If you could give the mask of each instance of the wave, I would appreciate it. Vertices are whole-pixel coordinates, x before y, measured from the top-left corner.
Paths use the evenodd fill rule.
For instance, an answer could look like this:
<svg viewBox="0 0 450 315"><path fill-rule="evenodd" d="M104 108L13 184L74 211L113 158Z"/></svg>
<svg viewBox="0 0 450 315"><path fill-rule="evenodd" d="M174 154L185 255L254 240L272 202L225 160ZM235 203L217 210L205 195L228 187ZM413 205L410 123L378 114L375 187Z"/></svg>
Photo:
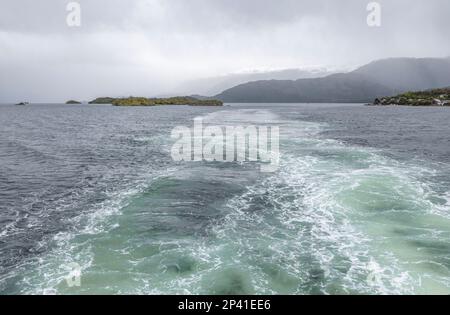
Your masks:
<svg viewBox="0 0 450 315"><path fill-rule="evenodd" d="M379 150L347 145L321 136L329 126L323 124L285 119L268 110L254 109L240 109L210 113L204 116L206 123L225 124L278 124L282 133L280 171L271 175L261 174L254 165L212 163L180 164L165 172L143 172L142 176L123 186L111 186L106 200L93 205L82 214L68 220L73 229L57 234L52 241L54 249L18 270L24 276L16 286L19 293L210 294L375 294L450 293L449 251L450 231L448 195L436 192L426 180L437 171L430 166L400 162L387 157ZM82 287L68 288L65 282L68 264L77 262L82 270Z"/></svg>

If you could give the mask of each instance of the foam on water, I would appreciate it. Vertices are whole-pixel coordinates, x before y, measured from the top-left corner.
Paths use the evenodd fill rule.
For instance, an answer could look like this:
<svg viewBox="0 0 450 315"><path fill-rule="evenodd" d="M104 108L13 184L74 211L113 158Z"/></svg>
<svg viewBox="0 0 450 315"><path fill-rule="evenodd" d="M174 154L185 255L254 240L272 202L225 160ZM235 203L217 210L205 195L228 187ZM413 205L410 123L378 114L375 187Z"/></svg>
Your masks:
<svg viewBox="0 0 450 315"><path fill-rule="evenodd" d="M51 294L64 293L66 280L69 273L71 264L75 263L79 265L82 273L96 263L92 248L97 236L106 233L118 227L118 223L113 217L122 215L121 209L125 208L130 201L132 197L137 195L149 187L152 182L156 181L161 177L172 173L175 169L169 169L163 173L149 173L129 185L129 187L119 191L113 191L108 194L108 199L101 203L92 207L79 216L69 219L69 223L72 227L70 230L61 232L54 236L52 243L53 250L37 259L23 265L16 273L21 275L22 279L19 284L20 289L19 293L32 294Z"/></svg>
<svg viewBox="0 0 450 315"><path fill-rule="evenodd" d="M281 146L282 155L280 169L276 174L259 174L257 165L251 163L235 164L209 163L181 164L165 174L147 172L127 186L111 190L106 200L71 220L74 229L55 235L53 250L40 256L38 261L17 269L24 276L17 285L19 293L58 293L217 294L361 294L450 293L450 227L448 195L436 193L425 179L437 172L430 166L399 162L385 156L382 151L348 145L322 137L320 133L329 126L323 124L283 119L269 110L246 109L215 112L204 116L206 123L225 125L242 124L278 124L282 133ZM69 288L66 284L67 266L74 261L82 267L82 286ZM139 137L136 141L148 141Z"/></svg>

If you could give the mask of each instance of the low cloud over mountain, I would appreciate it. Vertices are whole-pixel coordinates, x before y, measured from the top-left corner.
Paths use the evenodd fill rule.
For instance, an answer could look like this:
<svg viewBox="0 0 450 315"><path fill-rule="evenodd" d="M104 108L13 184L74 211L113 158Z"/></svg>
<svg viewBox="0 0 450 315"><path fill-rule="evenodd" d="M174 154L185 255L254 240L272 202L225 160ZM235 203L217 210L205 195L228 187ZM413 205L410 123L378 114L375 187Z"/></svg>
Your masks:
<svg viewBox="0 0 450 315"><path fill-rule="evenodd" d="M392 95L401 92L443 87L450 86L450 59L426 58L421 59L409 58L394 58L376 61L348 73L331 75L323 78L291 80L270 80L251 82L237 86L220 93L217 97L226 102L368 102L377 97Z"/></svg>

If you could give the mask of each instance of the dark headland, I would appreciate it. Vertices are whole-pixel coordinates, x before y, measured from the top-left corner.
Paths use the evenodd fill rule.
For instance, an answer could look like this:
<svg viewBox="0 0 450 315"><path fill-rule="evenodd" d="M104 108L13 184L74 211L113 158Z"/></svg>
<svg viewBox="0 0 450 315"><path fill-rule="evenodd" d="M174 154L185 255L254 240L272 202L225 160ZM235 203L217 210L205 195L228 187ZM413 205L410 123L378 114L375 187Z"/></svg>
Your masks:
<svg viewBox="0 0 450 315"><path fill-rule="evenodd" d="M81 102L74 100L70 100L65 103L67 104L83 104Z"/></svg>

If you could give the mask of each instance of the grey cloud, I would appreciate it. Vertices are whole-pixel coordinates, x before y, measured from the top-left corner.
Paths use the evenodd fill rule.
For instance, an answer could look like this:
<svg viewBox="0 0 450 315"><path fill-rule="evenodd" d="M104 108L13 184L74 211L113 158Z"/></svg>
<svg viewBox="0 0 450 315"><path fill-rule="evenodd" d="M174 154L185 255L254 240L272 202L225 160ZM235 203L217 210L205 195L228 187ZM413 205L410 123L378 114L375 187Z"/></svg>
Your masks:
<svg viewBox="0 0 450 315"><path fill-rule="evenodd" d="M382 28L369 28L366 23L366 6L369 0L310 0L78 0L82 7L82 28L68 28L65 22L67 13L65 7L69 0L15 0L0 2L0 102L23 100L60 101L69 98L85 99L109 93L123 95L134 94L153 95L173 92L173 88L187 80L220 75L248 69L274 69L324 65L340 67L352 67L380 58L404 56L429 57L450 55L450 43L448 39L450 0L380 0L382 7Z"/></svg>

